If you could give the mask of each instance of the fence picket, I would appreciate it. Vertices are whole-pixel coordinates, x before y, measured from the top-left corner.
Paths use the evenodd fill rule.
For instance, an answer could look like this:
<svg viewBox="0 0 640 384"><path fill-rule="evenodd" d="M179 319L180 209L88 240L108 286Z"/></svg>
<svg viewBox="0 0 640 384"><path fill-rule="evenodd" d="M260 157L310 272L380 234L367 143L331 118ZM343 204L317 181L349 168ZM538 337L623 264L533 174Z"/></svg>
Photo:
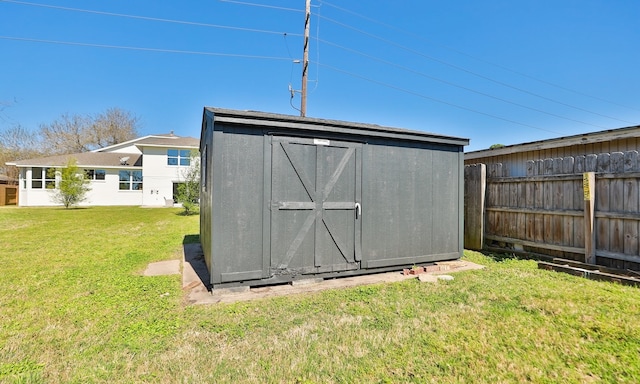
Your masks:
<svg viewBox="0 0 640 384"><path fill-rule="evenodd" d="M625 152L624 157L624 172L636 172L639 170L638 167L638 151L633 150L635 151L629 151Z"/></svg>
<svg viewBox="0 0 640 384"><path fill-rule="evenodd" d="M600 173L608 173L610 170L610 154L608 153L602 153L597 155L597 166L596 171Z"/></svg>
<svg viewBox="0 0 640 384"><path fill-rule="evenodd" d="M609 219L609 230L610 240L609 251L621 253L624 252L624 244L623 221L622 219ZM610 212L624 212L624 186L623 179L610 179L610 201L609 199L610 207ZM620 173L623 168L623 163L620 161L614 168L616 171L620 165ZM612 161L615 157L616 160L624 158L621 156L614 156L612 155Z"/></svg>
<svg viewBox="0 0 640 384"><path fill-rule="evenodd" d="M586 156L585 161L585 168L584 172L593 172L597 171L597 166L598 156L595 154L590 154Z"/></svg>
<svg viewBox="0 0 640 384"><path fill-rule="evenodd" d="M586 172L585 163L585 155L575 156L575 165L574 167L575 173L580 174Z"/></svg>
<svg viewBox="0 0 640 384"><path fill-rule="evenodd" d="M624 153L620 152L614 152L610 154L610 172L613 173L623 173L624 171Z"/></svg>
<svg viewBox="0 0 640 384"><path fill-rule="evenodd" d="M626 219L624 222L624 226L623 230L624 234L624 254L633 255L640 255L639 242L638 236L639 222L638 220L632 220ZM623 208L624 212L633 213L637 213L639 210L639 201L638 180L630 178L624 180L624 204Z"/></svg>
<svg viewBox="0 0 640 384"><path fill-rule="evenodd" d="M573 174L574 172L574 166L575 160L573 156L567 156L562 159L562 173L565 174Z"/></svg>
<svg viewBox="0 0 640 384"><path fill-rule="evenodd" d="M563 163L563 159L561 158L554 158L553 161L553 174L556 175L562 174Z"/></svg>
<svg viewBox="0 0 640 384"><path fill-rule="evenodd" d="M598 178L596 181L596 193L595 208L596 212L609 212L609 195L610 179ZM596 241L596 249L609 249L610 240L609 233L609 217L596 217L595 221ZM599 161L598 164L599 168L605 165L604 162ZM608 168L608 155L606 164ZM601 156L599 154L598 159L600 160Z"/></svg>
<svg viewBox="0 0 640 384"><path fill-rule="evenodd" d="M570 180L565 180L567 181L562 182L562 201L559 209L573 209L574 189L574 181ZM562 245L570 246L574 246L574 217L566 216L562 218L563 223L562 234Z"/></svg>

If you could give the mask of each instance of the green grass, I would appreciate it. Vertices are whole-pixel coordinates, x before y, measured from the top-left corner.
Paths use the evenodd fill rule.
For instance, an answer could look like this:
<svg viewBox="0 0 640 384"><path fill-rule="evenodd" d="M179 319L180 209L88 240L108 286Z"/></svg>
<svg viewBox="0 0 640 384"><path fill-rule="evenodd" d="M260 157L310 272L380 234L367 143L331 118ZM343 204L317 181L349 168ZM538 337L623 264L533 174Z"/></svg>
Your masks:
<svg viewBox="0 0 640 384"><path fill-rule="evenodd" d="M139 274L149 262L179 258L183 241L198 233L198 216L184 216L176 209L115 208L76 209L0 208L0 382L19 383L165 382L334 383L388 383L537 382L541 383L640 382L640 292L635 288L594 281L537 269L535 262L507 258L495 259L467 251L466 259L486 265L485 270L456 273L454 281L428 284L416 280L237 303L186 307L179 276L144 277Z"/></svg>

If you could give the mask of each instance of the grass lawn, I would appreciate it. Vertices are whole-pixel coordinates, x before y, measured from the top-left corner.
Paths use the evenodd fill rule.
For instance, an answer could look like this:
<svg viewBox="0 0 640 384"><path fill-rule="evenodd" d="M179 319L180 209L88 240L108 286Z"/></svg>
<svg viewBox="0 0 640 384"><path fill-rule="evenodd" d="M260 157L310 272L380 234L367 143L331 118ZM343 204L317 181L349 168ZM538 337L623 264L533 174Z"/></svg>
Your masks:
<svg viewBox="0 0 640 384"><path fill-rule="evenodd" d="M239 303L204 306L184 306L180 276L141 277L140 273L149 262L179 258L183 241L198 234L198 216L182 217L179 209L113 208L76 209L40 208L0 208L0 382L19 383L164 382L187 383L219 382L280 383L526 382L570 383L601 382L640 383L640 291L636 288L594 281L537 269L534 261L492 258L466 251L466 259L486 265L486 270L455 273L455 281L430 284L415 280Z"/></svg>

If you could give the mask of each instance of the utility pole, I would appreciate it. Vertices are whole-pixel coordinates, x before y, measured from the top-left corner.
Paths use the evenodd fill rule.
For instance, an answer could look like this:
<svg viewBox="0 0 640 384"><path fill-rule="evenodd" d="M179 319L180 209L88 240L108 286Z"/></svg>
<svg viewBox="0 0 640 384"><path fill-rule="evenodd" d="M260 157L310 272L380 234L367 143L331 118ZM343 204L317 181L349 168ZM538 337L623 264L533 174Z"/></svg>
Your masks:
<svg viewBox="0 0 640 384"><path fill-rule="evenodd" d="M310 16L311 4L311 0L306 0L305 11L305 20L304 37L303 64L302 76L301 95L301 99L300 116L305 118L306 114L307 92L307 79L309 59L308 57L309 45Z"/></svg>

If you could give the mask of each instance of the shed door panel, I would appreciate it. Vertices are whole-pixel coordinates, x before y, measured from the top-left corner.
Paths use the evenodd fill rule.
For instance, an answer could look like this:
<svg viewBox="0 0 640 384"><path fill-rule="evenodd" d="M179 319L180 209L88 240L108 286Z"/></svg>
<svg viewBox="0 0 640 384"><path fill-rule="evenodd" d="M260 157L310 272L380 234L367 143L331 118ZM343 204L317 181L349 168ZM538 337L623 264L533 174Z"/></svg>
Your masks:
<svg viewBox="0 0 640 384"><path fill-rule="evenodd" d="M272 141L271 241L271 270L273 274L302 273L313 273L358 269L359 244L355 242L359 235L359 219L356 214L356 203L360 201L360 190L358 186L360 171L360 144L333 142L318 145L311 139L301 139L274 137Z"/></svg>

